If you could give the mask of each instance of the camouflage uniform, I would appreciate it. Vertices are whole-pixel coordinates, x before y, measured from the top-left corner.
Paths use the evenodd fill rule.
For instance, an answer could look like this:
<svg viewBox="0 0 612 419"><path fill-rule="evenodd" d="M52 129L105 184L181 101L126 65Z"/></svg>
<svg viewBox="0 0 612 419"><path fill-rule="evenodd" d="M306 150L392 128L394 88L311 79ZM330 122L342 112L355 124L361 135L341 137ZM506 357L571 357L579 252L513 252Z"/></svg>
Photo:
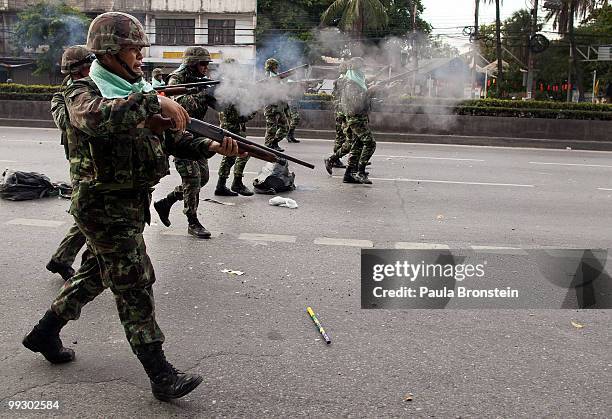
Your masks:
<svg viewBox="0 0 612 419"><path fill-rule="evenodd" d="M177 170L181 177L182 184L175 188L174 192L176 199L184 201L184 214L190 217L197 217L197 211L199 204L199 199L200 189L208 183L209 179L209 168L207 159L192 160L175 158L174 162ZM204 119L209 106L217 107L213 97L207 94L205 90L195 94L183 95L176 98L177 102L181 104L187 111L191 117L198 119ZM191 67L188 66L171 74L167 85L193 83L203 76L197 74Z"/></svg>
<svg viewBox="0 0 612 419"><path fill-rule="evenodd" d="M50 309L22 342L29 350L42 353L52 364L74 361L74 351L64 347L58 334L69 320L77 319L83 307L106 288L110 288L114 295L120 319L131 347L150 378L153 396L164 401L185 396L202 382L202 376L178 372L166 359L162 347L164 336L156 322L152 285L155 280L154 270L147 254L143 236L144 227L150 220L149 207L152 189L169 171L169 155L185 158L211 157L211 139L194 139L191 135L167 131L160 135L149 129L150 119L161 112L160 102L155 93L133 93L117 99L105 99L92 79L84 78L76 81L65 90L65 97L70 123L68 138L74 187L70 211L87 240L85 259L77 274L65 283ZM141 48L149 45L144 29L137 19L124 13L110 12L98 16L91 24L88 35L88 48L101 55L117 54L122 48L132 47ZM129 67L123 66L124 73L133 74Z"/></svg>
<svg viewBox="0 0 612 419"><path fill-rule="evenodd" d="M62 65L61 69L63 74L68 74L63 81L61 91L54 94L51 101L51 111L55 124L61 131L61 142L64 147L66 158L70 160L67 136L67 132L70 121L67 112L64 95L64 91L72 82L73 75L81 71L83 66L90 65L92 58L91 53L83 46L73 46L66 49L62 57ZM47 265L47 269L53 272L59 272L66 280L75 273L71 266L80 250L85 244L86 239L78 227L76 223L74 223L52 256L50 261Z"/></svg>
<svg viewBox="0 0 612 419"><path fill-rule="evenodd" d="M289 108L287 103L283 101L265 106L264 111L264 116L266 121L265 144L267 146L282 151L278 144L281 140L287 136L289 129L288 116ZM268 59L265 64L266 77L273 79L271 82L282 82L279 80L274 80L278 70L279 62L274 59Z"/></svg>
<svg viewBox="0 0 612 419"><path fill-rule="evenodd" d="M249 119L246 117L242 117L234 106L230 105L221 112L219 114L220 127L240 136L246 137L246 123ZM249 160L249 156L245 157L232 157L224 156L221 162L218 173L220 177L229 178L231 168L234 167L234 176L242 177L246 164Z"/></svg>
<svg viewBox="0 0 612 419"><path fill-rule="evenodd" d="M340 103L341 109L346 115L347 119L346 123L347 129L351 131L353 142L344 181L348 183L361 183L372 184L368 178L365 169L376 148L376 144L369 127L369 119L368 114L370 110L371 101L371 97L375 90L374 88L365 88L353 80L347 77L343 84L342 89ZM352 70L361 70L363 61L359 58L353 58L350 65ZM358 172L356 177L354 172Z"/></svg>

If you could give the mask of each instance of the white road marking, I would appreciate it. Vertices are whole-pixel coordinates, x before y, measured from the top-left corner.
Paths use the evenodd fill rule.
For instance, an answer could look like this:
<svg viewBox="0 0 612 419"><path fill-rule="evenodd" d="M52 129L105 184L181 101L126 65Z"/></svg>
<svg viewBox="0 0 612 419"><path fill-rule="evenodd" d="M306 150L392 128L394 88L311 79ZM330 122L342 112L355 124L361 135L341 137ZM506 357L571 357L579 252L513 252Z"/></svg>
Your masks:
<svg viewBox="0 0 612 419"><path fill-rule="evenodd" d="M294 243L296 242L296 236L282 235L267 234L249 233L241 233L238 238L241 240L254 241L275 242Z"/></svg>
<svg viewBox="0 0 612 419"><path fill-rule="evenodd" d="M607 191L612 191L612 188L597 188L598 190Z"/></svg>
<svg viewBox="0 0 612 419"><path fill-rule="evenodd" d="M376 155L376 154L372 157L390 158L417 159L440 160L460 161L481 162L485 162L485 160L480 159L458 158L435 157L415 156L388 155Z"/></svg>
<svg viewBox="0 0 612 419"><path fill-rule="evenodd" d="M545 162L529 162L529 164L540 165L548 165L567 166L588 167L610 168L612 168L612 165L608 165L588 164L577 164L567 163Z"/></svg>
<svg viewBox="0 0 612 419"><path fill-rule="evenodd" d="M395 249L416 250L433 250L440 249L447 250L451 248L447 245L443 244L429 243L425 243L413 242L415 243L407 242L398 242L394 245Z"/></svg>
<svg viewBox="0 0 612 419"><path fill-rule="evenodd" d="M58 227L66 223L62 221L43 220L41 219L34 219L18 218L9 221L4 224L15 225L29 226L40 227Z"/></svg>
<svg viewBox="0 0 612 419"><path fill-rule="evenodd" d="M372 241L366 240L347 239L335 238L329 238L324 237L320 238L316 238L313 243L318 245L337 246L346 246L364 248L372 248L373 246Z"/></svg>
<svg viewBox="0 0 612 419"><path fill-rule="evenodd" d="M165 236L176 236L195 237L189 234L188 235L187 229L183 229L179 230L175 229L171 229L169 230L164 230L160 232L160 235ZM221 234L222 233L218 232L211 231L211 238L218 238Z"/></svg>
<svg viewBox="0 0 612 419"><path fill-rule="evenodd" d="M419 183L428 183L451 184L469 185L486 186L516 187L533 188L535 187L535 185L523 184L512 184L500 183L478 182L469 182L457 181L441 180L419 179L390 178L380 178L370 177L371 180L376 181L408 182Z"/></svg>
<svg viewBox="0 0 612 419"><path fill-rule="evenodd" d="M8 160L0 160L0 162L5 163L15 163L18 161Z"/></svg>

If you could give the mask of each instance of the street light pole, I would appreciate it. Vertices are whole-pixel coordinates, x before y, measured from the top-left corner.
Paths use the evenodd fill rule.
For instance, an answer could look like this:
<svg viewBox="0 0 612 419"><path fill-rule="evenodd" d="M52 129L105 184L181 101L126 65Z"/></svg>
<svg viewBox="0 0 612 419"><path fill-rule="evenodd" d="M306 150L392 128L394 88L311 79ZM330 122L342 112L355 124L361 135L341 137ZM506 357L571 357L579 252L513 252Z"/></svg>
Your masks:
<svg viewBox="0 0 612 419"><path fill-rule="evenodd" d="M479 6L480 0L475 0L475 27L473 35L472 46L472 66L471 77L472 81L471 97L473 100L475 96L476 74L476 58L478 51L479 27Z"/></svg>

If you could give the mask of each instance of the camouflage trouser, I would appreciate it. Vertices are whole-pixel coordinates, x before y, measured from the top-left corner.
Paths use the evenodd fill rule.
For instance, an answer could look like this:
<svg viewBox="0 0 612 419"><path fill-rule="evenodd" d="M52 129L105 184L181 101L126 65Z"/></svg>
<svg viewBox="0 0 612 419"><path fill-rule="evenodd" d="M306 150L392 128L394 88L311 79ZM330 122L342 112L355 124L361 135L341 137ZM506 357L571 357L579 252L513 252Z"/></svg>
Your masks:
<svg viewBox="0 0 612 419"><path fill-rule="evenodd" d="M351 150L353 143L353 138L352 131L347 123L347 118L345 114L341 112L336 112L336 140L334 146L334 153L339 159L347 155Z"/></svg>
<svg viewBox="0 0 612 419"><path fill-rule="evenodd" d="M74 223L60 244L58 248L51 258L55 262L71 266L80 250L85 245L86 239L85 237L78 227L76 223Z"/></svg>
<svg viewBox="0 0 612 419"><path fill-rule="evenodd" d="M177 170L181 177L182 184L176 187L174 191L176 197L180 200L184 200L184 214L188 216L192 215L196 216L199 203L199 199L200 189L208 183L209 179L209 169L207 159L195 160L175 159L175 165Z"/></svg>
<svg viewBox="0 0 612 419"><path fill-rule="evenodd" d="M248 156L244 158L238 157L232 157L224 156L221 161L218 173L218 176L222 178L228 178L230 174L231 168L234 167L234 177L243 177L244 169L250 157ZM221 127L231 132L243 137L246 137L246 133L243 128L241 129L237 127L226 124L222 124Z"/></svg>
<svg viewBox="0 0 612 419"><path fill-rule="evenodd" d="M286 106L271 105L265 107L264 114L266 122L265 145L270 146L281 141L288 134L288 126Z"/></svg>
<svg viewBox="0 0 612 419"><path fill-rule="evenodd" d="M376 144L369 127L369 118L366 116L347 116L347 127L352 131L353 142L348 163L350 167L365 166L375 152Z"/></svg>
<svg viewBox="0 0 612 419"><path fill-rule="evenodd" d="M301 119L299 111L297 104L291 104L289 108L289 130L294 129L298 126L301 120Z"/></svg>
<svg viewBox="0 0 612 419"><path fill-rule="evenodd" d="M137 346L164 341L164 336L155 320L154 299L152 288L155 278L153 267L147 254L143 236L145 222L123 218L98 217L94 216L75 216L76 223L87 238L87 245L82 264L77 273L62 287L51 308L57 315L66 320L75 320L79 318L82 308L107 288L113 292L120 319L131 347L135 353ZM137 199L126 204L125 200L118 200L111 204L115 209L117 205L125 205L127 209L141 212L148 211L148 208L137 208L133 204ZM94 213L105 212L104 205L108 205L106 198L99 209L94 207ZM146 198L136 206L146 206L150 203Z"/></svg>

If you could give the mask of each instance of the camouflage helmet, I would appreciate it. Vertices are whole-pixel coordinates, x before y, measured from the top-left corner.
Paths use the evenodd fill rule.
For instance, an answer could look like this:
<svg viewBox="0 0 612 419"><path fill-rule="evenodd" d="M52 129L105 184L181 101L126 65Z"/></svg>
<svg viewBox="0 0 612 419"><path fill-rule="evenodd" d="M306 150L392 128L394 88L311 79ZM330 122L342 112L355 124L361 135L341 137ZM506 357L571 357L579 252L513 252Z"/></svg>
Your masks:
<svg viewBox="0 0 612 419"><path fill-rule="evenodd" d="M266 71L271 71L274 66L275 68L276 66L277 70L280 65L279 61L274 58L270 58L268 59L267 59L264 65L265 72Z"/></svg>
<svg viewBox="0 0 612 419"><path fill-rule="evenodd" d="M90 25L87 37L87 48L95 54L116 54L124 47L137 47L139 48L151 46L142 24L135 17L125 13L117 12L108 12L100 15L95 18Z"/></svg>
<svg viewBox="0 0 612 419"><path fill-rule="evenodd" d="M155 77L159 75L163 75L163 72L161 68L156 68L152 70L152 76Z"/></svg>
<svg viewBox="0 0 612 419"><path fill-rule="evenodd" d="M212 62L211 56L208 50L202 47L197 46L193 46L187 48L184 53L183 58L183 64L190 65L194 65L200 62Z"/></svg>
<svg viewBox="0 0 612 419"><path fill-rule="evenodd" d="M363 58L359 57L354 57L353 59L352 57L348 65L348 69L355 70L359 70L363 71L364 65L365 67L365 62Z"/></svg>
<svg viewBox="0 0 612 419"><path fill-rule="evenodd" d="M86 64L90 64L95 58L89 50L83 45L78 45L69 47L65 50L62 56L61 67L61 73L63 74L76 73L80 70L82 66Z"/></svg>

